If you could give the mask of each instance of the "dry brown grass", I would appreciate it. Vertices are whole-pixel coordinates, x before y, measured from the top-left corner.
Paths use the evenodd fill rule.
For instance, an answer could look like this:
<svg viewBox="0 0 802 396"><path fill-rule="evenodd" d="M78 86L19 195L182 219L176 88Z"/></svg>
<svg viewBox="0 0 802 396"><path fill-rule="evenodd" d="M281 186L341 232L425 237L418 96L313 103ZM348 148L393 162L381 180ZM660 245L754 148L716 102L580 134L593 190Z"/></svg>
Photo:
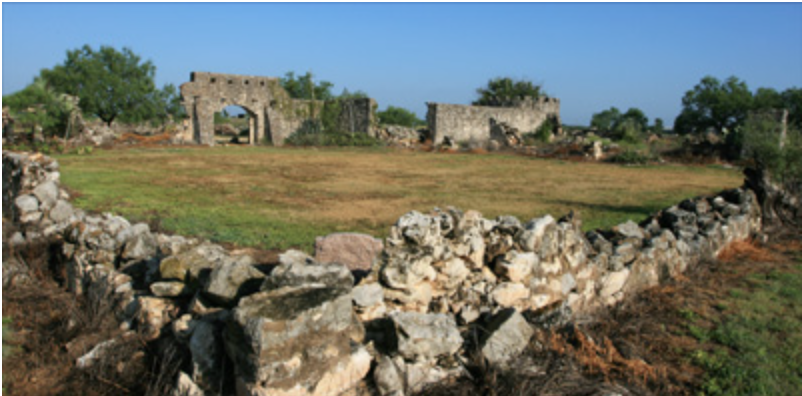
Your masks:
<svg viewBox="0 0 802 396"><path fill-rule="evenodd" d="M338 231L358 231L383 236L398 217L410 210L428 211L433 207L453 206L481 211L485 216L514 215L524 220L550 213L559 216L571 210L579 212L588 228L613 225L631 218L638 221L650 213L688 197L710 193L740 185L742 179L736 171L717 168L680 166L636 167L537 159L506 154L448 154L378 149L295 149L229 147L208 149L136 149L103 151L91 156L60 156L63 182L82 194L79 205L94 209L117 211L126 215L145 217L157 213L166 219L162 224L168 229L205 235L216 232L197 225L188 226L186 219L191 217L212 227L262 228L251 235L214 235L218 240L271 247L311 244L315 235ZM265 231L270 234L265 243L254 235Z"/></svg>

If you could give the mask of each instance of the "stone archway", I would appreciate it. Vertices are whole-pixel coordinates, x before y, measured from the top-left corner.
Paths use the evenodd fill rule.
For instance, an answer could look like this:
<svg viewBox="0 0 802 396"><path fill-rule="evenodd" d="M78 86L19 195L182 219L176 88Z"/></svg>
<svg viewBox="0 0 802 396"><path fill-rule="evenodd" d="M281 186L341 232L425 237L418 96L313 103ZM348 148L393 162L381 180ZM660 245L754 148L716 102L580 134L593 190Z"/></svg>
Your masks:
<svg viewBox="0 0 802 396"><path fill-rule="evenodd" d="M189 128L196 143L208 145L214 145L214 114L229 106L240 106L249 113L251 117L249 128L249 141L252 146L270 136L267 120L267 113L273 97L271 90L279 80L275 78L200 72L192 72L190 82L181 85L182 102L189 118Z"/></svg>

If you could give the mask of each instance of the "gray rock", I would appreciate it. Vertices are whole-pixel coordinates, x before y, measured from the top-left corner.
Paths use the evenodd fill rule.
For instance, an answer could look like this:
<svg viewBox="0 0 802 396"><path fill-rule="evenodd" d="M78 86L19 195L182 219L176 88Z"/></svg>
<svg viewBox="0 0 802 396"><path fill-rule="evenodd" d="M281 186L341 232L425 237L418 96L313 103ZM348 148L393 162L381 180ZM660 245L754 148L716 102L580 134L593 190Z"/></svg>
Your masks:
<svg viewBox="0 0 802 396"><path fill-rule="evenodd" d="M374 260L383 249L383 245L382 241L369 235L354 233L337 233L322 237L318 237L315 241L315 258L317 262L329 263L333 262L343 264L351 271L358 270L367 271L371 269Z"/></svg>
<svg viewBox="0 0 802 396"><path fill-rule="evenodd" d="M53 207L56 203L59 197L59 191L58 187L56 183L52 181L48 181L37 186L33 191L33 194L37 197L43 209L48 209Z"/></svg>
<svg viewBox="0 0 802 396"><path fill-rule="evenodd" d="M17 209L21 215L27 214L33 212L37 212L39 209L39 202L35 196L31 195L21 195L15 199L15 205Z"/></svg>
<svg viewBox="0 0 802 396"><path fill-rule="evenodd" d="M531 326L517 310L513 309L505 309L497 314L491 321L486 328L480 339L480 346L483 356L492 364L506 364L521 353L526 347L534 332Z"/></svg>
<svg viewBox="0 0 802 396"><path fill-rule="evenodd" d="M425 314L414 312L397 312L390 315L395 329L394 336L397 343L397 350L398 354L409 360L430 359L438 357L451 355L461 348L463 341L453 317L443 314Z"/></svg>
<svg viewBox="0 0 802 396"><path fill-rule="evenodd" d="M193 366L193 373L192 378L194 382L208 389L214 389L220 384L222 373L223 358L224 350L222 342L222 329L220 325L212 321L204 320L194 320L192 326L192 331L188 346L191 353Z"/></svg>
<svg viewBox="0 0 802 396"><path fill-rule="evenodd" d="M359 285L353 288L352 297L355 304L360 307L370 307L383 301L384 297L384 290L379 283L370 283Z"/></svg>
<svg viewBox="0 0 802 396"><path fill-rule="evenodd" d="M239 378L251 387L315 389L328 373L336 370L339 365L347 365L351 363L352 349L350 343L350 334L359 323L353 320L351 294L341 288L323 287L318 286L283 287L250 295L241 299L224 331L226 351L236 366Z"/></svg>
<svg viewBox="0 0 802 396"><path fill-rule="evenodd" d="M636 223L631 220L613 227L613 231L625 238L634 238L643 239L644 235L642 229Z"/></svg>
<svg viewBox="0 0 802 396"><path fill-rule="evenodd" d="M49 215L50 219L57 223L65 221L69 219L72 215L74 211L72 205L66 201L62 200L58 200L52 209L50 210Z"/></svg>
<svg viewBox="0 0 802 396"><path fill-rule="evenodd" d="M183 282L170 281L168 282L157 282L150 285L150 289L153 294L158 297L177 297L181 295L187 294L189 290Z"/></svg>
<svg viewBox="0 0 802 396"><path fill-rule="evenodd" d="M523 249L528 252L535 252L540 248L540 244L543 237L549 228L553 228L556 224L554 217L547 215L541 218L532 219L524 225L524 231L519 235L518 240Z"/></svg>
<svg viewBox="0 0 802 396"><path fill-rule="evenodd" d="M210 275L208 283L204 289L205 294L211 299L222 304L227 305L235 302L238 297L258 291L260 286L266 276L252 265L253 261L249 256L244 256L237 259L232 259L224 264L213 269Z"/></svg>
<svg viewBox="0 0 802 396"><path fill-rule="evenodd" d="M378 360L378 364L375 369L374 374L374 380L379 391L379 394L383 396L392 394L395 392L399 392L403 393L405 387L404 370L404 363L402 359L395 360L383 354Z"/></svg>
<svg viewBox="0 0 802 396"><path fill-rule="evenodd" d="M261 290L272 290L287 286L318 285L318 287L331 287L350 291L353 286L354 280L353 275L344 265L333 263L321 264L302 252L294 250L290 250L279 256L280 263L265 280Z"/></svg>
<svg viewBox="0 0 802 396"><path fill-rule="evenodd" d="M420 246L435 246L441 243L440 221L433 217L424 215L416 211L412 211L403 215L396 223L395 228L396 239L401 239L407 243Z"/></svg>

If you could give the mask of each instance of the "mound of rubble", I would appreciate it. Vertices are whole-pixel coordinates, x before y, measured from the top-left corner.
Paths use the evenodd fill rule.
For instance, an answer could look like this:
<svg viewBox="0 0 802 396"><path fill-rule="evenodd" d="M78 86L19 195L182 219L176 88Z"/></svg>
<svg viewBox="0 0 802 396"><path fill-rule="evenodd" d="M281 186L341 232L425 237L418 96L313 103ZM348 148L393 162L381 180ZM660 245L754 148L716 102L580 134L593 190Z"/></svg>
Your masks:
<svg viewBox="0 0 802 396"><path fill-rule="evenodd" d="M580 220L571 214L557 220L549 215L524 222L509 215L487 220L479 212L446 208L424 214L412 210L395 223L385 242L360 234L340 234L318 239L317 259L293 249L280 255L280 264L271 270L256 264L253 258L198 239L152 232L145 223L133 224L118 215L90 215L68 203L70 196L60 187L58 162L45 156L3 152L3 210L20 226L11 243L21 243L47 237L58 237L63 261L67 263L67 288L88 298L114 300L116 317L124 331L137 332L151 340L173 336L191 352L191 368L176 379L176 388L192 395L213 395L222 381L235 381L238 395L336 395L361 385L370 372L380 394L401 395L449 377L465 375L463 363L477 353L494 365L511 365L526 347L536 328L554 326L602 307L618 303L631 294L675 276L704 259L713 257L731 242L749 238L761 230L761 211L752 190L730 189L714 197L686 200L637 224L631 221L606 230L583 232ZM222 378L225 367L234 366L235 379ZM90 353L103 353L102 343Z"/></svg>

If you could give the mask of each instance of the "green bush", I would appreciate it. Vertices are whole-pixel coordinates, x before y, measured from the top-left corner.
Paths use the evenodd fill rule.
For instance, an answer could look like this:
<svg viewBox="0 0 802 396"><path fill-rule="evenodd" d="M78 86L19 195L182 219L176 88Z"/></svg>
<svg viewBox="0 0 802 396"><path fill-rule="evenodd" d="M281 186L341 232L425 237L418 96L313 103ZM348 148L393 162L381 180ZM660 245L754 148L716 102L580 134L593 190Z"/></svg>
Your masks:
<svg viewBox="0 0 802 396"><path fill-rule="evenodd" d="M409 127L414 127L424 125L424 121L418 118L416 114L404 108L392 106L388 106L386 110L378 112L378 118L380 123L386 125L397 125Z"/></svg>
<svg viewBox="0 0 802 396"><path fill-rule="evenodd" d="M364 133L349 133L334 131L325 131L322 127L322 123L318 120L309 120L298 130L285 140L286 145L301 147L315 146L326 147L334 146L339 147L373 147L383 145L381 141Z"/></svg>
<svg viewBox="0 0 802 396"><path fill-rule="evenodd" d="M611 162L615 163L633 165L640 165L647 164L654 159L649 155L635 150L626 150L611 158Z"/></svg>
<svg viewBox="0 0 802 396"><path fill-rule="evenodd" d="M781 124L771 114L751 114L747 119L743 127L728 136L727 142L737 150L740 146L741 154L745 159L754 160L767 168L776 180L785 183L802 180L802 132L791 124L787 128L786 140L781 148L780 141Z"/></svg>

